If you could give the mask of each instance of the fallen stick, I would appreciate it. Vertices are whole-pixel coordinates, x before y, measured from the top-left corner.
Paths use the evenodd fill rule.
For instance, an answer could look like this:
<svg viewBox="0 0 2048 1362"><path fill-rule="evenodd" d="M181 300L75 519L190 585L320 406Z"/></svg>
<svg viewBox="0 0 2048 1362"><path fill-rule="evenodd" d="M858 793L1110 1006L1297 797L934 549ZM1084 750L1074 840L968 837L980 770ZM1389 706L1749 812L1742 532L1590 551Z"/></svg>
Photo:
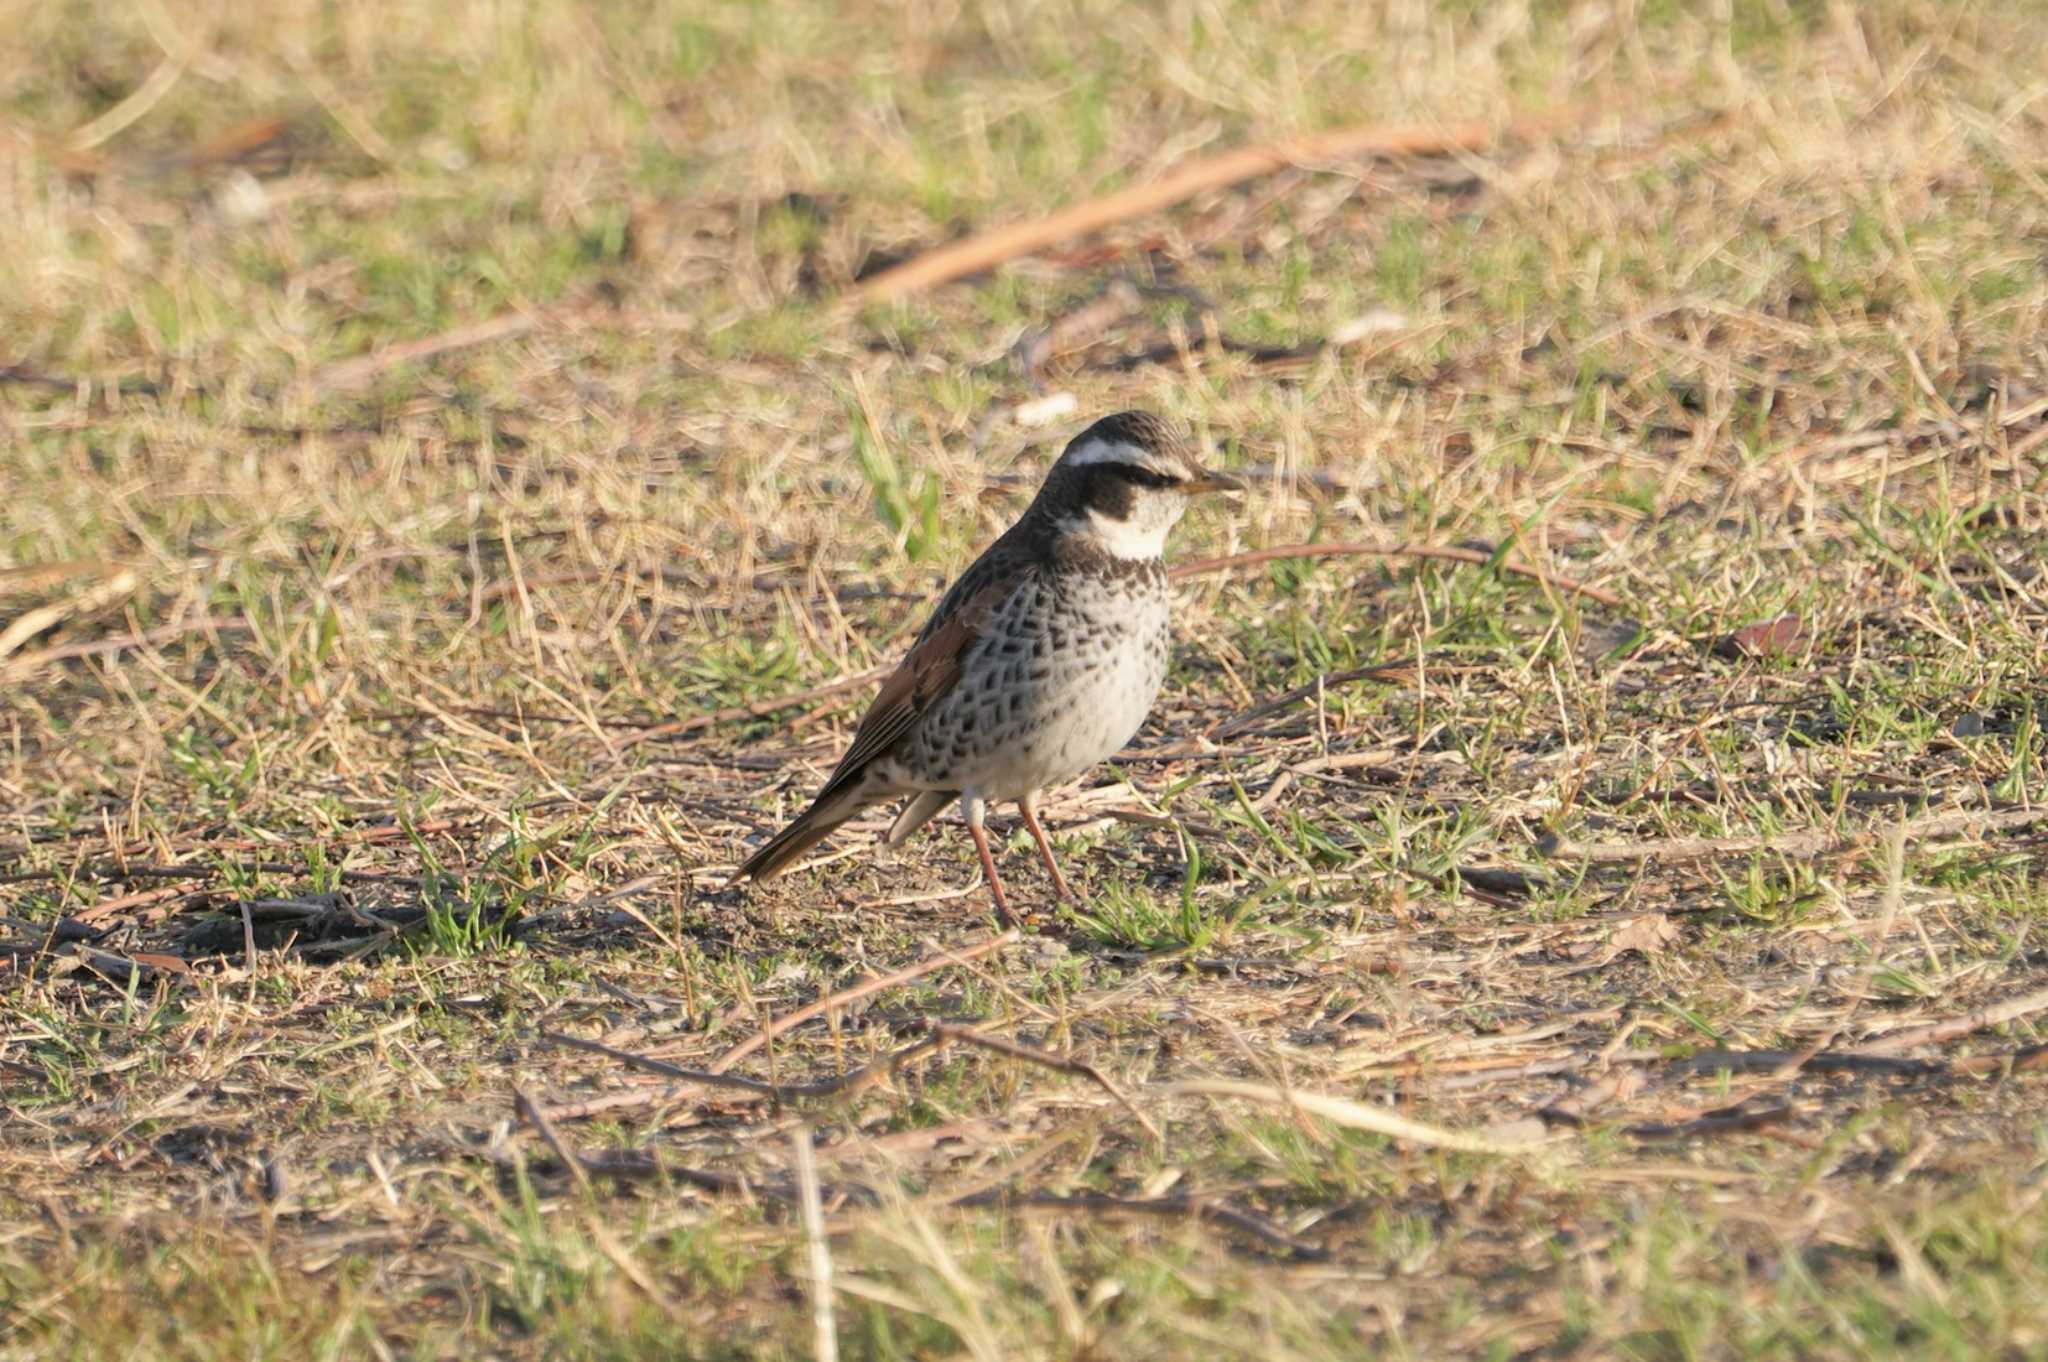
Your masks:
<svg viewBox="0 0 2048 1362"><path fill-rule="evenodd" d="M2029 1072L2037 1070L2048 1070L2048 1043L2029 1047L2008 1055L1991 1055L1971 1056L1955 1061L1955 1067L1966 1072L1995 1073L2008 1064L2014 1072Z"/></svg>
<svg viewBox="0 0 2048 1362"><path fill-rule="evenodd" d="M0 569L0 598L37 593L80 577L89 576L111 579L122 570L116 565L101 559L81 558ZM12 374L8 366L0 365L0 383L6 383ZM60 381L58 386L70 386Z"/></svg>
<svg viewBox="0 0 2048 1362"><path fill-rule="evenodd" d="M1731 1074L1758 1072L1776 1073L1785 1071L1796 1061L1800 1070L1918 1076L1942 1073L1943 1063L1876 1054L1863 1050L1807 1052L1781 1049L1729 1051L1723 1050L1702 1051L1675 1061L1672 1067L1703 1076L1725 1071ZM1619 1061L1625 1063L1665 1063L1667 1057L1658 1051L1646 1051Z"/></svg>
<svg viewBox="0 0 2048 1362"><path fill-rule="evenodd" d="M2019 1072L2041 1067L2048 1058L2048 1043L2015 1051L1931 1059L1908 1058L1891 1052L1946 1040L2016 1018L2005 1003L1955 1019L1881 1037L1864 1047L1842 1051L1768 1050L1742 1051L1703 1051L1679 1061L1675 1066L1698 1074L1763 1072L1788 1075L1796 1063L1798 1071L1856 1073L1935 1078L1996 1073L2009 1062ZM1664 1063L1666 1058L1661 1052L1638 1052L1617 1062L1636 1064ZM2041 1010L2047 1003L2026 1010Z"/></svg>
<svg viewBox="0 0 2048 1362"><path fill-rule="evenodd" d="M580 1157L566 1144L540 1104L526 1089L514 1086L515 1112L530 1123L569 1171L580 1192L587 1195L591 1186L589 1176Z"/></svg>
<svg viewBox="0 0 2048 1362"><path fill-rule="evenodd" d="M16 385L40 387L58 391L72 391L79 385L76 380L60 376L38 373L18 364L0 364L0 386L12 384Z"/></svg>
<svg viewBox="0 0 2048 1362"><path fill-rule="evenodd" d="M124 955L100 951L81 944L74 947L73 955L87 967L115 986L126 987L163 975L188 975L192 973L190 965L179 957L154 952L134 952Z"/></svg>
<svg viewBox="0 0 2048 1362"><path fill-rule="evenodd" d="M16 656L5 663L4 670L9 677L19 677L49 663L88 657L107 656L134 648L162 643L185 635L199 633L245 633L251 630L245 619L203 616L172 623L144 631L102 639L62 644L27 655Z"/></svg>
<svg viewBox="0 0 2048 1362"><path fill-rule="evenodd" d="M311 387L320 392L356 390L366 386L385 372L400 365L528 334L547 320L545 314L521 312L504 315L452 329L439 334L384 346L364 355L329 363L314 370L308 380Z"/></svg>
<svg viewBox="0 0 2048 1362"><path fill-rule="evenodd" d="M1621 864L1697 860L1766 851L1795 856L1834 855L1860 850L1875 844L1881 836L1902 826L1907 841L1923 841L1966 834L2008 830L2048 821L2048 807L1994 811L1968 810L1899 823L1875 824L1847 833L1821 827L1782 835L1750 835L1721 838L1679 838L1633 843L1577 843L1549 836L1537 842L1537 851L1549 859L1582 861L1593 864Z"/></svg>
<svg viewBox="0 0 2048 1362"><path fill-rule="evenodd" d="M928 1033L941 1043L957 1043L983 1049L992 1053L1038 1065L1053 1071L1085 1078L1097 1085L1119 1103L1132 1118L1157 1140L1164 1141L1164 1135L1116 1084L1091 1064L1066 1056L1058 1055L968 1027L933 1021L927 1023Z"/></svg>
<svg viewBox="0 0 2048 1362"><path fill-rule="evenodd" d="M1473 120L1446 126L1352 127L1282 142L1245 147L1176 168L1161 178L1063 209L1042 218L1005 227L929 250L858 284L841 296L844 305L854 307L918 293L1111 225L1163 209L1208 190L1222 188L1298 164L1361 158L1480 152L1508 135L1535 136L1574 119L1579 112L1571 107L1515 120L1502 128L1487 120Z"/></svg>
<svg viewBox="0 0 2048 1362"><path fill-rule="evenodd" d="M1217 1097L1237 1097L1277 1105L1313 1114L1340 1126L1370 1131L1396 1141L1463 1152L1500 1155L1527 1155L1542 1147L1536 1141L1505 1141L1417 1122L1390 1110L1324 1094L1233 1079L1194 1079L1150 1086L1146 1091L1161 1096L1195 1095Z"/></svg>
<svg viewBox="0 0 2048 1362"><path fill-rule="evenodd" d="M1143 300L1136 286L1127 280L1119 279L1111 282L1097 298L1055 319L1047 325L1029 332L1013 346L1011 353L1025 373L1038 375L1056 354L1083 348L1141 309Z"/></svg>
<svg viewBox="0 0 2048 1362"><path fill-rule="evenodd" d="M90 923L119 911L204 892L194 890L182 882L153 889L134 892L98 902L71 915L77 922Z"/></svg>
<svg viewBox="0 0 2048 1362"><path fill-rule="evenodd" d="M1978 1009L1961 1017L1890 1033L1859 1046L1856 1053L1867 1056L1892 1054L1926 1045L1934 1045L2048 1009L2048 987Z"/></svg>
<svg viewBox="0 0 2048 1362"><path fill-rule="evenodd" d="M1682 1139L1695 1136L1754 1131L1790 1120L1794 1113L1789 1105L1776 1105L1768 1107L1751 1109L1732 1108L1707 1113L1682 1122L1644 1122L1625 1125L1622 1131L1636 1138L1650 1140Z"/></svg>
<svg viewBox="0 0 2048 1362"><path fill-rule="evenodd" d="M1405 543L1386 545L1336 541L1307 544L1283 545L1200 559L1176 565L1167 573L1173 581L1281 559L1356 556L1404 557L1447 560L1483 566L1496 565L1501 571L1533 580L1562 592L1581 595L1617 609L1625 604L1621 597L1610 591L1513 561L1494 562L1495 555L1483 551L1446 546Z"/></svg>

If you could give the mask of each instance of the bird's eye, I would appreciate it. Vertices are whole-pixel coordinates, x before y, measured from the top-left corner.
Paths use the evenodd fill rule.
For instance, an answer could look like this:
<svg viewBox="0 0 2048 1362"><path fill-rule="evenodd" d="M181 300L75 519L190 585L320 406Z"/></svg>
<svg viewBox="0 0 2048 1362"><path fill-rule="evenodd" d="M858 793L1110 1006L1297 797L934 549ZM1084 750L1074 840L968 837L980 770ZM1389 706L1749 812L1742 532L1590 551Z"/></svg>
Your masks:
<svg viewBox="0 0 2048 1362"><path fill-rule="evenodd" d="M1158 472L1148 468L1129 464L1112 465L1116 474L1126 480L1141 486L1153 489L1164 489L1175 485L1181 480L1171 475Z"/></svg>

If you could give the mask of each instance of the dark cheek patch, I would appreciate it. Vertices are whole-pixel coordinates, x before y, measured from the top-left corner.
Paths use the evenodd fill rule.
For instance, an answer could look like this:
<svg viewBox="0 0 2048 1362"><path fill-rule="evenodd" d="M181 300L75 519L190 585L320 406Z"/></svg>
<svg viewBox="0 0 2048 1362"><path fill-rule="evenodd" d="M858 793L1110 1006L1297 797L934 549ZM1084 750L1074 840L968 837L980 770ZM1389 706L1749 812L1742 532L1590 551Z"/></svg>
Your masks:
<svg viewBox="0 0 2048 1362"><path fill-rule="evenodd" d="M1086 499L1088 507L1115 521L1123 521L1129 518L1135 502L1135 489L1129 481L1107 466L1098 466L1091 470Z"/></svg>

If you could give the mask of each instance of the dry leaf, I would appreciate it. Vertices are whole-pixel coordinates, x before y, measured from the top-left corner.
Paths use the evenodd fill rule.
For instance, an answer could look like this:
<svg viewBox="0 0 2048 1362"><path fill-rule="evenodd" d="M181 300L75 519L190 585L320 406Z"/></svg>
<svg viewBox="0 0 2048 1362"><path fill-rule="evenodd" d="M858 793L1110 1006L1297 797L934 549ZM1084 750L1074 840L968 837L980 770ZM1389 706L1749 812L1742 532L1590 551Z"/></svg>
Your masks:
<svg viewBox="0 0 2048 1362"><path fill-rule="evenodd" d="M1655 956L1678 939L1681 930L1670 918L1660 913L1646 913L1634 917L1617 929L1609 939L1607 960L1628 950L1635 950L1647 957Z"/></svg>
<svg viewBox="0 0 2048 1362"><path fill-rule="evenodd" d="M1756 659L1785 655L1801 644L1805 636L1803 622L1798 615L1788 614L1771 620L1749 625L1727 634L1714 643L1713 650L1720 656L1737 659Z"/></svg>

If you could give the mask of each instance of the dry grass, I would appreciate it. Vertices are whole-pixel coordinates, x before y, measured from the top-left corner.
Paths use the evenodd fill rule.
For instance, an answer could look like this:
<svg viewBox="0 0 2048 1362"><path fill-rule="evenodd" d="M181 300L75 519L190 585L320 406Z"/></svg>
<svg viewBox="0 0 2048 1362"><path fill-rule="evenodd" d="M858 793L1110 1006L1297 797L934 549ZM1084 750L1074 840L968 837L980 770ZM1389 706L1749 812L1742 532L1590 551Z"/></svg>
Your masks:
<svg viewBox="0 0 2048 1362"><path fill-rule="evenodd" d="M0 64L0 835L0 1354L32 1358L816 1356L821 1301L842 1357L2028 1356L2048 1346L2044 702L2048 657L2048 101L2038 6L1303 5L1279 28L1261 6L909 3L854 22L834 6L64 8L11 2ZM1090 910L1058 917L1018 838L1011 881L1040 930L993 948L970 853L954 828L883 856L850 831L814 869L746 894L717 888L741 851L797 806L842 745L862 688L737 714L888 662L938 586L1013 514L1059 440L1088 414L1137 403L1172 412L1258 488L1182 532L1184 557L1317 540L1474 546L1606 588L1621 609L1482 566L1404 559L1285 559L1189 579L1170 693L1129 753L1055 811ZM1148 179L1186 156L1353 123L1493 118L1571 107L1557 139L1438 159L1301 167L884 309L834 306L856 279L923 247ZM814 1139L819 1224L808 1234L794 1141Z"/></svg>

